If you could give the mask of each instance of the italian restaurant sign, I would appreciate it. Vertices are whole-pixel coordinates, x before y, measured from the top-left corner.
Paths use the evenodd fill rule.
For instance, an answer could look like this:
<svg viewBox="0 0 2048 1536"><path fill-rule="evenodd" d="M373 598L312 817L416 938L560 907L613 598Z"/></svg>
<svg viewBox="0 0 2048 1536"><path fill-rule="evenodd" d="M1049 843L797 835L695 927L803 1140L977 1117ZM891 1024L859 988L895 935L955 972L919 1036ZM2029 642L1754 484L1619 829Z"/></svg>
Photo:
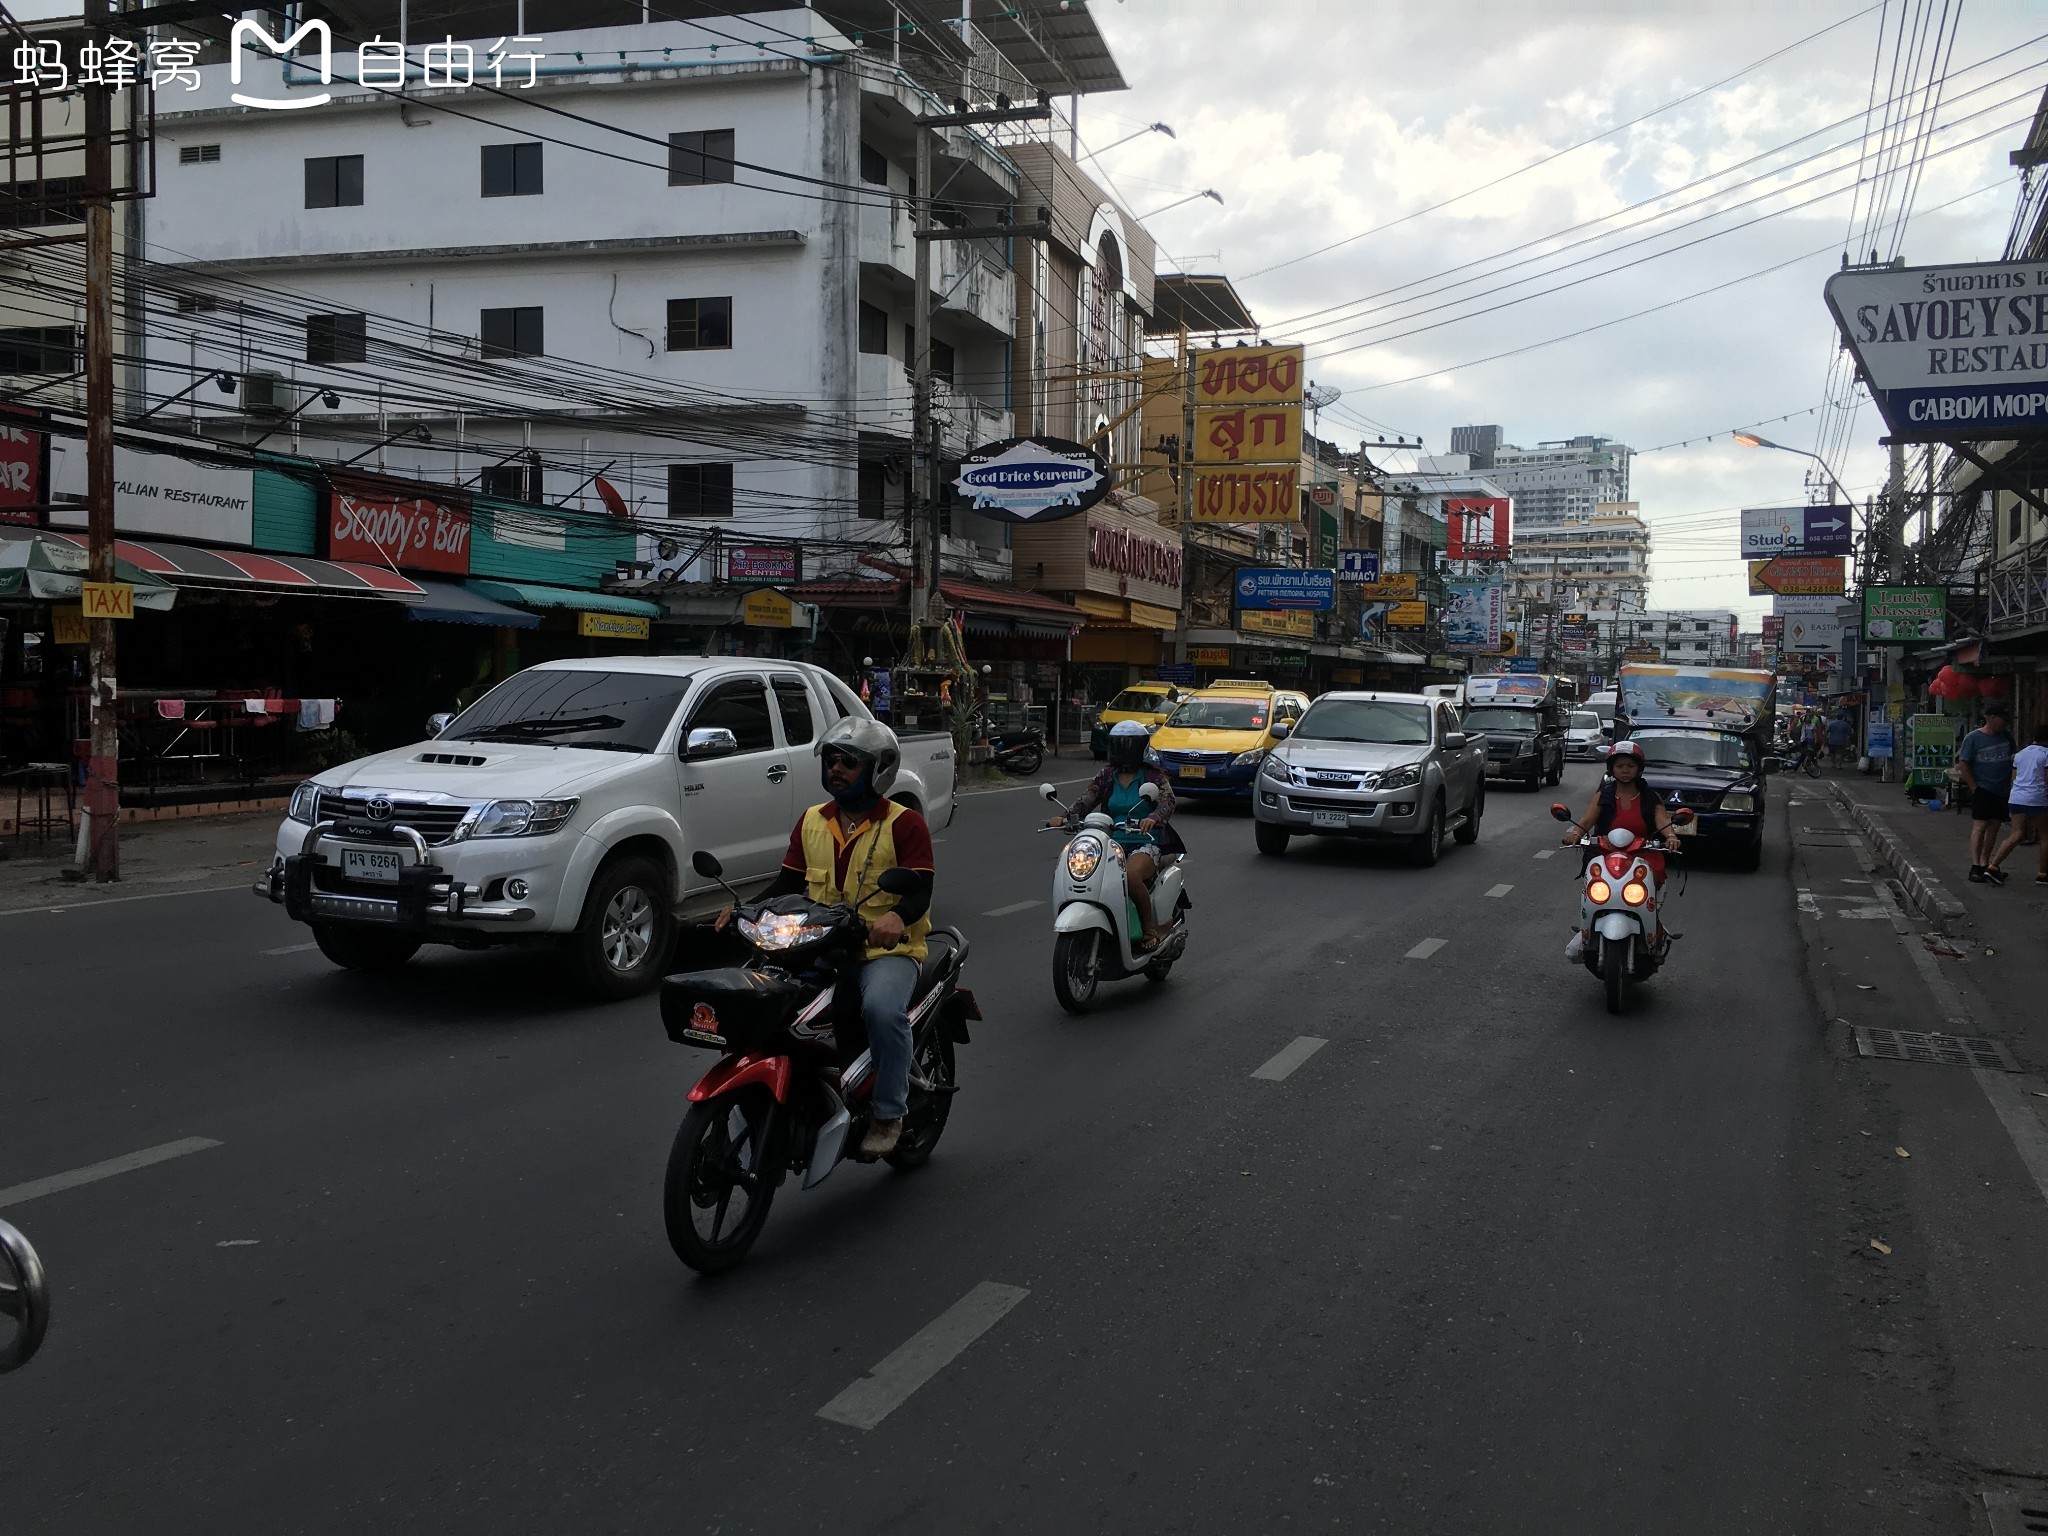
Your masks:
<svg viewBox="0 0 2048 1536"><path fill-rule="evenodd" d="M1102 458L1082 444L1061 438L1012 438L978 447L965 456L953 486L977 513L997 520L1016 522L1050 522L1078 513L1102 500L1108 489L1108 476Z"/></svg>
<svg viewBox="0 0 2048 1536"><path fill-rule="evenodd" d="M1892 434L1922 441L1965 441L2048 433L2048 262L2015 261L1926 267L1839 271L1826 281L1824 298Z"/></svg>
<svg viewBox="0 0 2048 1536"><path fill-rule="evenodd" d="M428 496L408 496L389 486L335 479L331 496L326 556L334 560L463 575L469 572L472 524L470 508L466 501Z"/></svg>
<svg viewBox="0 0 2048 1536"><path fill-rule="evenodd" d="M244 546L252 543L254 478L252 469L229 468L116 444L114 452L115 526L120 535L156 536ZM83 439L63 438L51 441L51 526L85 528L87 485L86 448Z"/></svg>

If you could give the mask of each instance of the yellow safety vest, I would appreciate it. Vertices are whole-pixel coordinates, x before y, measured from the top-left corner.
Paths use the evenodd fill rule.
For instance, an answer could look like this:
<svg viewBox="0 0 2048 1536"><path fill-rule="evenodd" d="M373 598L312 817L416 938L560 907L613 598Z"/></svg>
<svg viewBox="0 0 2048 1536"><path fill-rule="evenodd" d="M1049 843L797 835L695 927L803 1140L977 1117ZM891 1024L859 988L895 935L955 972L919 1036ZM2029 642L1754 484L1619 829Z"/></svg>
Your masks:
<svg viewBox="0 0 2048 1536"><path fill-rule="evenodd" d="M894 824L904 812L903 806L885 800L883 814L867 823L849 839L844 837L831 803L808 808L800 825L800 841L804 854L809 898L818 903L848 905L869 923L897 906L899 898L878 888L879 875L897 864ZM929 910L914 923L907 925L904 939L895 949L866 948L865 957L870 960L891 955L907 956L921 963L927 954L926 939L931 923ZM838 870L843 857L847 887L840 887Z"/></svg>

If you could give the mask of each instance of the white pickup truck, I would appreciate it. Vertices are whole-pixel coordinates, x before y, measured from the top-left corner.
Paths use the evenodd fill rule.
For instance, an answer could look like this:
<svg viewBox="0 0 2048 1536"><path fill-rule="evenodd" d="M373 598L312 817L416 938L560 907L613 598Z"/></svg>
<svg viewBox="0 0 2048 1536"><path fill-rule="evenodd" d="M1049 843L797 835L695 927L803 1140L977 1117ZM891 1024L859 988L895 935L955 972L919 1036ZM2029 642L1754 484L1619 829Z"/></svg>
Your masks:
<svg viewBox="0 0 2048 1536"><path fill-rule="evenodd" d="M538 941L558 948L586 990L608 999L653 987L667 969L679 921L729 899L692 870L692 854L708 850L740 888L773 878L800 812L823 796L813 743L841 716L871 717L857 695L824 669L801 663L729 657L622 657L545 663L507 679L424 742L332 768L296 788L273 861L256 891L307 924L328 960L353 969L394 969L429 941L469 948ZM892 798L922 812L936 831L951 822L955 758L949 735L908 736Z"/></svg>

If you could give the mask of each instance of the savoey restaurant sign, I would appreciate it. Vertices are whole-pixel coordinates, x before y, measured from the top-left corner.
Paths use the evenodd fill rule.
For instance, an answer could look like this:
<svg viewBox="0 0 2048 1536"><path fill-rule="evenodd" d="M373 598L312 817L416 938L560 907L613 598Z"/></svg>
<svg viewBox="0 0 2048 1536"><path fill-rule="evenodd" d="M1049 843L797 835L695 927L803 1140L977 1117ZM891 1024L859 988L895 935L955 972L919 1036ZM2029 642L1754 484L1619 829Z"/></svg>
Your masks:
<svg viewBox="0 0 2048 1536"><path fill-rule="evenodd" d="M977 513L999 520L1021 522L1049 522L1078 513L1102 500L1108 489L1107 471L1100 457L1080 443L1054 438L1015 438L978 447L964 458L953 486Z"/></svg>
<svg viewBox="0 0 2048 1536"><path fill-rule="evenodd" d="M123 535L156 536L246 546L253 540L254 471L199 463L178 457L117 445L114 451L115 529ZM55 438L51 444L52 526L85 527L87 522L87 480L86 445L81 438Z"/></svg>
<svg viewBox="0 0 2048 1536"><path fill-rule="evenodd" d="M1824 296L1846 343L1854 355L1893 434L1961 441L2048 432L2048 262L1996 262L1979 264L1837 272L1825 283Z"/></svg>

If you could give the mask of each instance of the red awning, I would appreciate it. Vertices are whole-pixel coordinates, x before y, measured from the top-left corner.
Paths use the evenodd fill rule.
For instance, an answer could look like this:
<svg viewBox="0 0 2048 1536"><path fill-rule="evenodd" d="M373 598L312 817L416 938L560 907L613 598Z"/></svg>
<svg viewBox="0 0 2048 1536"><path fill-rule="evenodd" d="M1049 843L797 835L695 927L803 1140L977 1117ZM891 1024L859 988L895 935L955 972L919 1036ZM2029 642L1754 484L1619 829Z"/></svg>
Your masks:
<svg viewBox="0 0 2048 1536"><path fill-rule="evenodd" d="M428 594L419 584L390 570L362 564L148 541L116 540L116 555L139 569L177 585L220 590L423 601ZM44 534L85 549L87 541L81 536L51 532Z"/></svg>

